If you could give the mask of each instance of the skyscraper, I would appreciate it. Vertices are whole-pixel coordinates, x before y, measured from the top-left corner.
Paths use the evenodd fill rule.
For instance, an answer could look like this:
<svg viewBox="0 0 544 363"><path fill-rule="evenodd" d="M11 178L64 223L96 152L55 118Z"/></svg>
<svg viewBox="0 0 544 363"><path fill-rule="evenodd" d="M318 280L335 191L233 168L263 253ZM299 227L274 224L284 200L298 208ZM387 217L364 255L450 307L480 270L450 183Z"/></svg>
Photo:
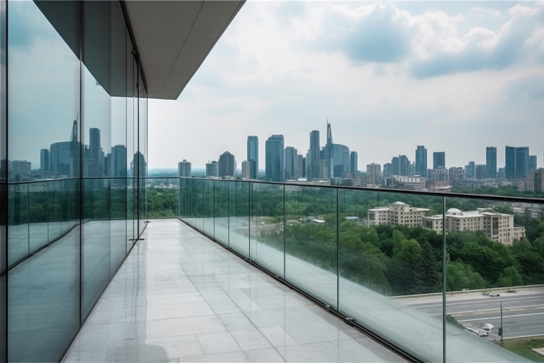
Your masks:
<svg viewBox="0 0 544 363"><path fill-rule="evenodd" d="M101 151L102 151L101 144L101 131L97 128L90 128L89 133L89 151L87 156L86 164L87 168L86 172L86 176L91 177L103 177L103 163Z"/></svg>
<svg viewBox="0 0 544 363"><path fill-rule="evenodd" d="M127 177L127 151L126 146L122 145L116 145L112 147L110 157L110 171L109 175L113 177L123 177L123 178Z"/></svg>
<svg viewBox="0 0 544 363"><path fill-rule="evenodd" d="M226 151L220 156L218 164L218 169L219 177L223 178L228 176L235 177L236 165L235 157L230 152Z"/></svg>
<svg viewBox="0 0 544 363"><path fill-rule="evenodd" d="M247 160L250 164L250 178L254 179L258 179L259 163L258 136L248 136L247 143Z"/></svg>
<svg viewBox="0 0 544 363"><path fill-rule="evenodd" d="M217 177L218 175L218 163L215 161L210 162L206 163L206 177Z"/></svg>
<svg viewBox="0 0 544 363"><path fill-rule="evenodd" d="M516 147L506 146L505 149L505 178L508 179L515 179L516 177Z"/></svg>
<svg viewBox="0 0 544 363"><path fill-rule="evenodd" d="M399 161L399 157L392 157L391 164L391 169L390 171L391 175L400 175L400 168Z"/></svg>
<svg viewBox="0 0 544 363"><path fill-rule="evenodd" d="M72 156L71 158L72 150L72 142L58 142L51 144L50 149L49 158L50 156L50 170L53 175L57 177L64 176L72 176Z"/></svg>
<svg viewBox="0 0 544 363"><path fill-rule="evenodd" d="M529 158L529 171L538 169L537 168L537 156L535 155L530 155Z"/></svg>
<svg viewBox="0 0 544 363"><path fill-rule="evenodd" d="M415 174L424 177L426 177L427 173L427 150L424 146L420 145L418 145L416 150L415 161Z"/></svg>
<svg viewBox="0 0 544 363"><path fill-rule="evenodd" d="M467 179L474 179L476 176L475 166L475 162L474 161L470 161L465 167L465 174Z"/></svg>
<svg viewBox="0 0 544 363"><path fill-rule="evenodd" d="M40 170L44 171L48 171L50 168L49 154L49 150L47 149L41 149L40 152Z"/></svg>
<svg viewBox="0 0 544 363"><path fill-rule="evenodd" d="M331 125L327 122L327 137L325 151L325 158L327 170L327 178L330 178L337 175L334 169L336 164L335 159L336 158L335 154L336 150L333 146L333 142Z"/></svg>
<svg viewBox="0 0 544 363"><path fill-rule="evenodd" d="M433 152L433 169L437 169L439 167L446 167L445 158L445 152Z"/></svg>
<svg viewBox="0 0 544 363"><path fill-rule="evenodd" d="M352 151L350 155L350 170L348 170L352 173L354 173L358 172L358 154L356 151Z"/></svg>
<svg viewBox="0 0 544 363"><path fill-rule="evenodd" d="M269 137L265 144L265 153L266 175L266 180L271 181L275 181L279 182L284 181L284 140L283 135L273 135Z"/></svg>
<svg viewBox="0 0 544 363"><path fill-rule="evenodd" d="M190 177L191 175L191 163L187 161L184 158L184 160L178 163L178 175L181 177Z"/></svg>
<svg viewBox="0 0 544 363"><path fill-rule="evenodd" d="M399 159L399 175L404 176L408 176L409 174L410 161L409 160L406 155L399 155L398 161Z"/></svg>
<svg viewBox="0 0 544 363"><path fill-rule="evenodd" d="M376 185L380 184L381 178L381 166L382 165L373 163L371 164L367 164L366 169L368 179L368 183Z"/></svg>
<svg viewBox="0 0 544 363"><path fill-rule="evenodd" d="M320 135L318 130L313 130L310 134L310 139L309 162L309 173L308 180L317 179L321 179L322 177L321 172L322 168L321 168L320 145Z"/></svg>
<svg viewBox="0 0 544 363"><path fill-rule="evenodd" d="M243 162L242 160L241 167L242 179L250 179L251 177L251 169L250 162L246 160L244 160Z"/></svg>
<svg viewBox="0 0 544 363"><path fill-rule="evenodd" d="M495 147L486 147L486 160L487 174L487 178L494 179L498 178L497 177L497 148Z"/></svg>
<svg viewBox="0 0 544 363"><path fill-rule="evenodd" d="M529 170L529 148L527 147L519 147L517 148L516 149L516 178L518 179L522 178L526 178Z"/></svg>
<svg viewBox="0 0 544 363"><path fill-rule="evenodd" d="M298 166L297 151L298 150L293 147L286 147L285 150L285 179L295 179L297 178L298 170Z"/></svg>
<svg viewBox="0 0 544 363"><path fill-rule="evenodd" d="M349 149L347 146L339 144L331 144L332 154L333 158L332 163L333 172L332 177L343 177L345 173L349 171L350 161L350 154Z"/></svg>

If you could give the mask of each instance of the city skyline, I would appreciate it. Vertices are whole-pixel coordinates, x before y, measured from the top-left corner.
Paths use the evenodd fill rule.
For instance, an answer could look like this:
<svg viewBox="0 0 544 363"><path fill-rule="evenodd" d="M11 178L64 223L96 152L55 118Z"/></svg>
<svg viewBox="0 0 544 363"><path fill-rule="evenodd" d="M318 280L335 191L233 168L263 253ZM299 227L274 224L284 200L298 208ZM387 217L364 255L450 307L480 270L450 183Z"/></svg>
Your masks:
<svg viewBox="0 0 544 363"><path fill-rule="evenodd" d="M183 158L191 159L195 167L202 167L206 161L227 149L240 158L245 157L246 135L257 135L261 143L273 134L284 134L286 144L302 152L307 150L307 130L321 130L321 145L325 143L326 118L335 125L334 137L359 152L359 168L373 162L384 164L394 155L411 155L415 145L425 145L429 152L447 151L447 165L465 166L471 159L477 164L486 164L485 146L498 147L497 164L503 166L505 145L528 146L542 167L543 146L540 137L544 129L540 120L544 110L541 88L544 83L543 57L540 32L544 3L493 2L486 5L470 2L401 2L384 4L368 2L333 3L329 2L248 2L217 44L178 100L172 103L150 100L150 115L154 118L150 132L150 166L155 167L171 167ZM186 130L196 127L207 130L201 137L186 137ZM260 169L264 169L264 154L261 148ZM374 45L385 44L379 53ZM206 144L205 154L197 147ZM171 145L167 153L164 144ZM355 48L356 43L367 47ZM432 153L427 161L432 164Z"/></svg>

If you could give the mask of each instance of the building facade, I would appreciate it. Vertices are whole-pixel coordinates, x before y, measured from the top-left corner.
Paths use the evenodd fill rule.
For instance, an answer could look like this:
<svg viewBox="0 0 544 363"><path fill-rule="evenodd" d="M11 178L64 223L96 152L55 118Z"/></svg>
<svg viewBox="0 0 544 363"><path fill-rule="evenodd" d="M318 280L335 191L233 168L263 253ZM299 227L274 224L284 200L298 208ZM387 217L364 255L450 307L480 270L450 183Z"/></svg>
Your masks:
<svg viewBox="0 0 544 363"><path fill-rule="evenodd" d="M258 179L259 163L259 158L258 137L256 136L248 136L247 143L247 160L250 164L250 179Z"/></svg>
<svg viewBox="0 0 544 363"><path fill-rule="evenodd" d="M489 211L489 209L481 208L475 211L462 212L458 209L452 208L446 212L446 231L450 232L469 231L483 231L487 237L494 241L508 245L512 245L514 241L520 241L525 235L525 227L514 227L514 216L509 214L497 213ZM422 226L427 229L431 229L441 233L442 231L442 215L424 216Z"/></svg>
<svg viewBox="0 0 544 363"><path fill-rule="evenodd" d="M399 202L392 203L387 207L368 209L368 223L371 225L390 224L411 227L421 226L423 222L423 217L427 216L431 214L431 210L426 208L415 208L405 203L399 201Z"/></svg>
<svg viewBox="0 0 544 363"><path fill-rule="evenodd" d="M178 163L178 176L183 177L190 177L191 175L191 163L187 161L184 158L184 160Z"/></svg>
<svg viewBox="0 0 544 363"><path fill-rule="evenodd" d="M424 177L428 176L427 175L427 149L422 145L418 145L415 154L415 174Z"/></svg>
<svg viewBox="0 0 544 363"><path fill-rule="evenodd" d="M495 147L486 147L486 164L487 172L486 170L487 178L493 179L497 179L497 148Z"/></svg>
<svg viewBox="0 0 544 363"><path fill-rule="evenodd" d="M283 135L273 135L268 138L265 144L265 151L266 173L266 180L270 181L281 182L285 180L284 171L284 140Z"/></svg>
<svg viewBox="0 0 544 363"><path fill-rule="evenodd" d="M433 169L436 169L440 167L444 167L445 168L446 166L445 157L446 159L445 152L433 152Z"/></svg>
<svg viewBox="0 0 544 363"><path fill-rule="evenodd" d="M230 177L234 177L236 172L236 164L235 157L229 152L227 151L221 155L218 162L218 176L221 178Z"/></svg>

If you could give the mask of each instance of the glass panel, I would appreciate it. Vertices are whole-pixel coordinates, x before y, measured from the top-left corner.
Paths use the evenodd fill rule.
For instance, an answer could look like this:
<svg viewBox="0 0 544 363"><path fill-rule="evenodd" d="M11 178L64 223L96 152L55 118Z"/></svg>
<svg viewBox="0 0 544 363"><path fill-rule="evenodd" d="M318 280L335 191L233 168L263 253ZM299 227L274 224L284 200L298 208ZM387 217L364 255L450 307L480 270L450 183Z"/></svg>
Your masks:
<svg viewBox="0 0 544 363"><path fill-rule="evenodd" d="M82 291L82 316L86 317L104 289L109 281L111 274L111 250L112 222L110 218L111 205L110 198L111 195L110 180L98 179L84 179L83 182L85 213L84 219L88 221L82 225L83 248Z"/></svg>
<svg viewBox="0 0 544 363"><path fill-rule="evenodd" d="M284 205L283 201L284 195L284 187L281 185L256 183L251 185L251 222L250 226L251 238L251 260L256 262L278 276L284 278ZM299 223L289 219L288 224Z"/></svg>
<svg viewBox="0 0 544 363"><path fill-rule="evenodd" d="M470 359L478 361L520 361L518 354L533 361L538 361L542 358L531 349L542 345L542 339L536 337L544 335L544 326L541 319L542 299L539 286L544 282L544 235L543 204L517 203L471 198L446 198L446 242L448 257L446 281L448 325L447 336L447 361L462 362ZM502 327L503 343L498 332Z"/></svg>
<svg viewBox="0 0 544 363"><path fill-rule="evenodd" d="M29 191L29 252L32 253L44 246L51 241L48 236L49 206L48 207L49 193L48 188L53 182L44 182L42 183L33 183L28 185Z"/></svg>
<svg viewBox="0 0 544 363"><path fill-rule="evenodd" d="M339 189L339 311L423 361L442 361L442 355L442 265L442 235L425 227L429 223L440 223L442 214L441 198L416 195ZM426 310L426 302L435 302L432 309Z"/></svg>
<svg viewBox="0 0 544 363"><path fill-rule="evenodd" d="M178 217L183 220L185 221L188 215L188 180L185 178L180 178L179 181L179 212Z"/></svg>
<svg viewBox="0 0 544 363"><path fill-rule="evenodd" d="M225 245L229 245L229 182L222 181L216 180L218 181L214 181L215 185L215 225L214 229L215 233L215 239L221 243Z"/></svg>
<svg viewBox="0 0 544 363"><path fill-rule="evenodd" d="M203 232L214 239L214 180L204 180L204 198L203 202L204 216L203 215L204 221L204 226Z"/></svg>
<svg viewBox="0 0 544 363"><path fill-rule="evenodd" d="M8 209L10 212L8 215L8 265L11 265L24 258L29 254L29 236L28 213L28 184L15 184L8 187Z"/></svg>
<svg viewBox="0 0 544 363"><path fill-rule="evenodd" d="M148 214L149 218L170 218L178 216L179 199L178 179L164 178L166 179L148 179L148 184L149 186L147 191L148 207Z"/></svg>
<svg viewBox="0 0 544 363"><path fill-rule="evenodd" d="M123 260L126 254L126 248L127 234L126 223L127 188L127 179L110 179L111 187L111 243L110 247L111 251L111 273L113 275Z"/></svg>
<svg viewBox="0 0 544 363"><path fill-rule="evenodd" d="M230 247L244 256L249 258L249 182L226 182L230 185L229 202L229 207L230 211L229 216L229 237Z"/></svg>
<svg viewBox="0 0 544 363"><path fill-rule="evenodd" d="M337 307L337 245L336 190L331 188L323 188L299 186L285 186L285 219L292 222L285 225L285 279L325 303L335 308Z"/></svg>
<svg viewBox="0 0 544 363"><path fill-rule="evenodd" d="M49 241L53 241L59 238L62 234L61 230L60 215L60 182L55 181L53 182L49 182L48 189L48 221Z"/></svg>

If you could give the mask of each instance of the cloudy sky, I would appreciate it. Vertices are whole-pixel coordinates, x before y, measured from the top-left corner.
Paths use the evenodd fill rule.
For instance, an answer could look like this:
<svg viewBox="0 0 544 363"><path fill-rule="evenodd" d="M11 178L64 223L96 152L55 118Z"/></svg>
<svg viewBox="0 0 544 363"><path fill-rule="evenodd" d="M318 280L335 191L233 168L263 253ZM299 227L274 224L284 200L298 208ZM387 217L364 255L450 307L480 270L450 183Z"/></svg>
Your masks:
<svg viewBox="0 0 544 363"><path fill-rule="evenodd" d="M485 146L498 146L498 165L504 166L504 145L530 146L530 153L538 155L538 164L542 166L544 139L544 2L360 2L248 2L244 6L177 101L149 100L149 141L150 167L175 167L183 158L191 161L194 168L200 168L227 150L235 155L238 165L246 158L247 135L258 135L260 145L260 165L264 168L264 143L271 134L284 134L285 146L294 146L304 155L309 147L309 133L313 130L321 130L321 142L325 143L326 117L332 125L334 141L359 152L359 169L372 162L383 164L390 161L392 156L406 154L413 162L417 144L427 146L430 166L433 151L446 151L446 166L463 166L470 161L485 163Z"/></svg>

